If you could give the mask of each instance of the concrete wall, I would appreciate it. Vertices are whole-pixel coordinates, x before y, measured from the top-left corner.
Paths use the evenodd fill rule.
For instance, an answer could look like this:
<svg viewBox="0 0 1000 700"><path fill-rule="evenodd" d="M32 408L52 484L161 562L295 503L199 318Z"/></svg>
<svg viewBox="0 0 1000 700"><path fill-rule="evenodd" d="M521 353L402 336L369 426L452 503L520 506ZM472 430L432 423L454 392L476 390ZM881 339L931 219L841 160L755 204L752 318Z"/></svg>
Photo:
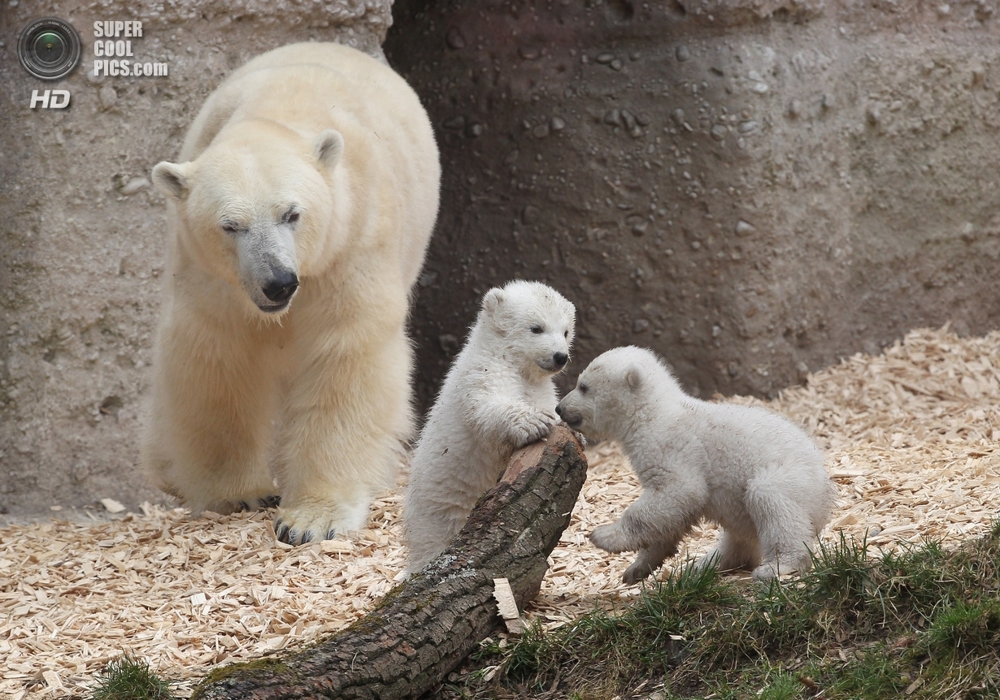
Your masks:
<svg viewBox="0 0 1000 700"><path fill-rule="evenodd" d="M0 277L0 513L24 514L54 505L83 506L108 496L133 506L145 498L162 498L135 469L142 404L148 385L151 342L157 316L165 250L165 203L149 183L150 169L160 160L176 158L184 133L206 96L230 71L258 53L299 40L337 40L378 55L390 20L390 0L324 0L320 2L233 0L151 2L146 0L4 1L0 14ZM16 55L18 33L30 20L47 15L71 21L83 39L83 63L70 77L53 85L35 79L21 68ZM131 41L135 60L168 63L168 77L91 77L95 20L141 20L144 35ZM71 106L65 110L28 109L32 90L52 87L71 91Z"/></svg>
<svg viewBox="0 0 1000 700"><path fill-rule="evenodd" d="M420 361L419 391L426 403L473 319L479 294L514 276L550 280L580 309L579 341L570 379L599 351L624 342L651 346L666 356L692 391L771 393L847 353L876 349L911 327L950 321L962 331L982 332L1000 323L1000 187L1000 34L995 2L668 1L596 0L422 2L400 0L386 48L388 57L422 94L438 130L445 177L441 219L419 290L413 325ZM149 169L159 160L176 157L183 133L210 90L248 57L296 39L338 39L376 53L390 23L389 0L279 1L13 0L0 7L0 385L0 510L23 515L57 505L83 507L106 495L130 504L159 496L133 468L163 267L164 201L148 184ZM50 87L26 75L15 58L17 33L30 19L50 14L70 20L83 34L85 65L58 86L73 92L70 110L29 110L31 89ZM169 78L88 78L96 19L137 19L144 23L135 58L169 63Z"/></svg>
<svg viewBox="0 0 1000 700"><path fill-rule="evenodd" d="M648 345L667 357L692 392L771 394L805 374L858 350L873 351L913 327L951 322L960 332L983 332L1000 325L1000 131L1000 32L995 2L867 2L731 0L506 2L496 0L437 2L400 0L384 50L421 94L439 131L444 171L442 214L426 268L414 321L420 356L422 398L430 396L475 314L478 294L514 276L549 280L579 306L579 338L569 381L600 351L619 344Z"/></svg>

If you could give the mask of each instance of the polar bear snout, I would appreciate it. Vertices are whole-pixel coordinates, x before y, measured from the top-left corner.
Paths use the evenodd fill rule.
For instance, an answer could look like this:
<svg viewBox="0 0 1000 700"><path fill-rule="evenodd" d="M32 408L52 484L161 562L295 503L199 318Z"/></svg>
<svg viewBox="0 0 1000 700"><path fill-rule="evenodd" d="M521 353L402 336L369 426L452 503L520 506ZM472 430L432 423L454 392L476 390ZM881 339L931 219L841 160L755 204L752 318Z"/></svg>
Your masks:
<svg viewBox="0 0 1000 700"><path fill-rule="evenodd" d="M297 289L299 284L297 276L294 271L275 269L272 265L272 272L275 276L262 287L262 291L265 297L272 302L281 303L286 302L290 299Z"/></svg>
<svg viewBox="0 0 1000 700"><path fill-rule="evenodd" d="M295 271L270 262L266 264L267 272L253 276L244 282L252 300L260 311L269 314L280 313L287 308L299 285L299 280Z"/></svg>
<svg viewBox="0 0 1000 700"><path fill-rule="evenodd" d="M260 222L251 225L248 230L238 236L235 242L242 286L252 301L260 311L269 314L279 313L287 308L299 285L296 261L295 241L288 227L279 227L269 223Z"/></svg>
<svg viewBox="0 0 1000 700"><path fill-rule="evenodd" d="M568 354L562 351L556 351L550 355L546 355L536 360L536 364L544 371L553 373L557 373L564 368L568 361Z"/></svg>
<svg viewBox="0 0 1000 700"><path fill-rule="evenodd" d="M565 405L565 399L557 405L555 410L557 415L571 428L576 429L582 425L583 417L579 411L576 411Z"/></svg>

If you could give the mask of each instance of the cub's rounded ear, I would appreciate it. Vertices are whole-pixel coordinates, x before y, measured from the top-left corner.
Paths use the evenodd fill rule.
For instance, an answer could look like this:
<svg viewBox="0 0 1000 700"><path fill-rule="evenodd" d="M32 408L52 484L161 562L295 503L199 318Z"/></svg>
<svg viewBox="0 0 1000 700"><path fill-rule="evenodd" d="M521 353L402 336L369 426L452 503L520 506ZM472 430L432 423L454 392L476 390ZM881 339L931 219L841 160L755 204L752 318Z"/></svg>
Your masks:
<svg viewBox="0 0 1000 700"><path fill-rule="evenodd" d="M314 152L320 163L328 169L334 168L338 162L344 150L344 141L340 132L332 129L328 129L320 133L315 139L313 145Z"/></svg>
<svg viewBox="0 0 1000 700"><path fill-rule="evenodd" d="M481 306L482 313L485 317L489 326L496 332L501 335L507 335L507 324L505 320L505 296L502 288L492 288L483 298Z"/></svg>
<svg viewBox="0 0 1000 700"><path fill-rule="evenodd" d="M176 164L164 161L157 164L152 171L152 180L157 189L164 195L180 201L185 199L190 191L187 172L187 164Z"/></svg>
<svg viewBox="0 0 1000 700"><path fill-rule="evenodd" d="M633 366L626 371L625 378L627 384L630 389L634 391L640 387L642 383L641 375L638 369Z"/></svg>
<svg viewBox="0 0 1000 700"><path fill-rule="evenodd" d="M488 314L493 315L498 311L502 304L504 299L503 290L499 288L493 288L485 295L482 301L481 309Z"/></svg>

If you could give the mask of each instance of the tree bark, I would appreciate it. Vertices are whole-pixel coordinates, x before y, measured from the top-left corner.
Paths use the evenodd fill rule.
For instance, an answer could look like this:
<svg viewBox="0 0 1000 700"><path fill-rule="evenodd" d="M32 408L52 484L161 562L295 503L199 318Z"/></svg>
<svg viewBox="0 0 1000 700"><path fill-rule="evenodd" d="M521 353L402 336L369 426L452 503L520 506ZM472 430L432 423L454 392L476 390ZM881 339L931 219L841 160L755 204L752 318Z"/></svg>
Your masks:
<svg viewBox="0 0 1000 700"><path fill-rule="evenodd" d="M229 666L211 673L192 695L196 700L314 698L390 699L416 697L433 688L501 624L493 594L493 578L508 577L519 607L536 595L548 566L547 559L566 527L587 471L581 445L569 430L558 425L547 439L516 452L498 485L481 498L465 526L447 550L423 570L389 592L369 614L338 634L292 654Z"/></svg>

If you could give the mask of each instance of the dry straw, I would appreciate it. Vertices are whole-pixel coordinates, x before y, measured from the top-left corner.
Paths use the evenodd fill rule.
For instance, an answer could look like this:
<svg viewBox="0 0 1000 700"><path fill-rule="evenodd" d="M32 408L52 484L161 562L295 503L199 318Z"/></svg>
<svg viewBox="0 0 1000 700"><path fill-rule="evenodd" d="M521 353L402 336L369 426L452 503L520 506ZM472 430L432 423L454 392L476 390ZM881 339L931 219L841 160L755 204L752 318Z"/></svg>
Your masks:
<svg viewBox="0 0 1000 700"><path fill-rule="evenodd" d="M183 510L149 506L109 522L56 522L0 527L0 696L14 700L83 694L109 659L126 651L146 660L160 675L181 680L178 690L183 697L212 666L298 646L350 624L395 583L404 565L400 520L401 497L396 493L375 502L368 529L346 538L293 548L275 541L267 513L190 520ZM932 538L951 544L984 532L1000 503L1000 331L981 338L960 339L946 331L918 330L876 357L857 355L810 376L805 386L788 389L772 402L738 398L733 401L770 406L804 425L827 453L827 466L839 487L840 503L823 538L831 542L840 531L883 547ZM591 467L571 524L551 558L551 568L537 599L523 614L553 627L607 602L637 592L619 582L630 556L611 556L591 546L585 536L595 526L613 520L637 494L637 486L624 458L614 444L602 444L588 451ZM708 526L686 541L686 548L666 569L706 550L716 534Z"/></svg>

